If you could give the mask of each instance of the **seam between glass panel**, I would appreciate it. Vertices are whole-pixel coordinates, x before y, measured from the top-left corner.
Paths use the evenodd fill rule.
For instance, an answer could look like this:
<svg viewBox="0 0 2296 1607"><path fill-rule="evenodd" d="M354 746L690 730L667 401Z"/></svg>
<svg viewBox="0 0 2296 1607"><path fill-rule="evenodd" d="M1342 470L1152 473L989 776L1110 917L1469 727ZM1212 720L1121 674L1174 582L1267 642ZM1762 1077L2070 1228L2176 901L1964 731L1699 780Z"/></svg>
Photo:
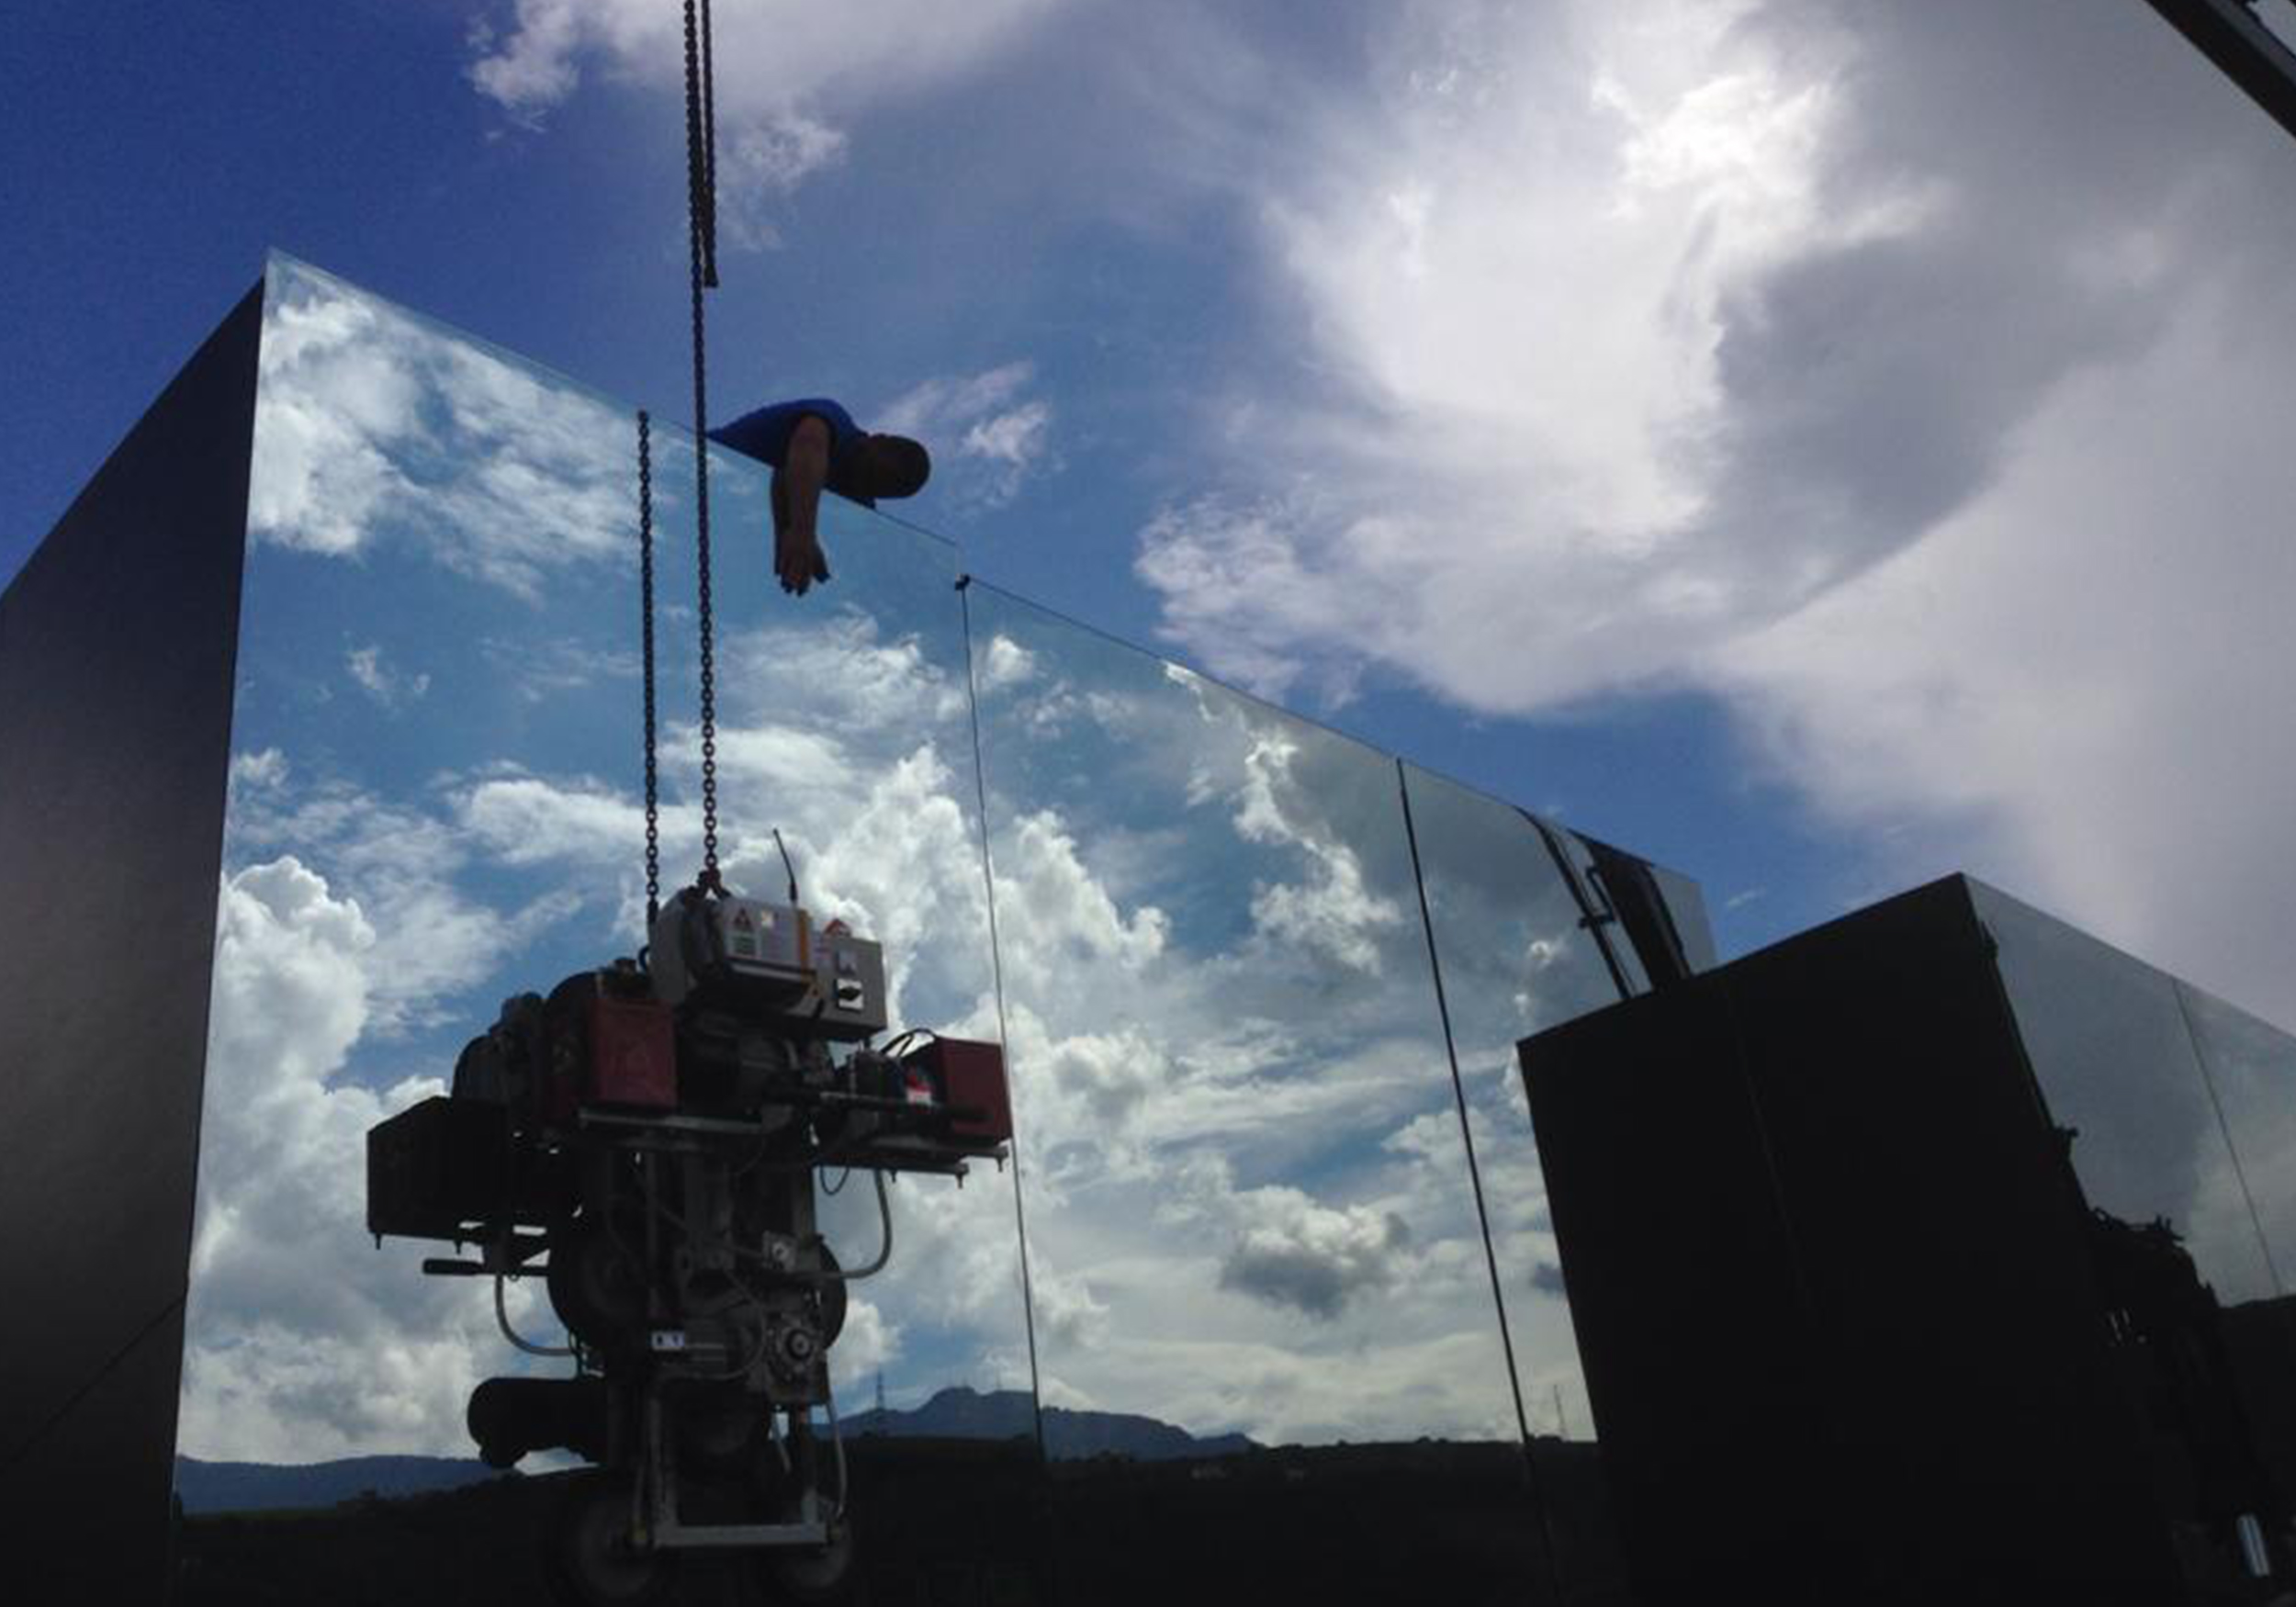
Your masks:
<svg viewBox="0 0 2296 1607"><path fill-rule="evenodd" d="M1434 986L1478 1220L1481 1234L1508 1378L1532 1499L1538 1511L1550 1590L1557 1601L1562 1596L1552 1523L1540 1481L1518 1373L1492 1235L1472 1136L1469 1107L1458 1062L1413 818L1404 762L1396 760L1399 792Z"/></svg>
<svg viewBox="0 0 2296 1607"><path fill-rule="evenodd" d="M2254 1199L2210 1067L2209 1058L2202 1047L2201 1037L2188 1001L2184 982L2172 976L2169 980L2198 1072L2219 1126L2228 1155L2276 1294L2285 1295L2287 1291Z"/></svg>
<svg viewBox="0 0 2296 1607"><path fill-rule="evenodd" d="M1553 828L1531 812L1517 805L1510 805L1536 830L1581 915L1581 923L1602 957L1622 1001L1636 996L1628 978L1601 926L1605 918L1615 919L1606 911L1598 911Z"/></svg>
<svg viewBox="0 0 2296 1607"><path fill-rule="evenodd" d="M174 1298L116 1349L18 1444L7 1450L0 1467L13 1468L25 1460L45 1437L73 1412L99 1386L107 1381L121 1364L172 1316L185 1310L188 1289ZM181 1354L179 1347L177 1392L180 1396ZM175 1435L172 1430L169 1436L171 1455L174 1448Z"/></svg>
<svg viewBox="0 0 2296 1607"><path fill-rule="evenodd" d="M969 602L970 575L961 575L956 582L961 606L982 861L1000 1046L1005 1052L1008 1082L1012 1075L992 859L990 851L982 742ZM1032 1419L1041 1464L1049 1470L1049 1454L1045 1440L1038 1353L1033 1320L1033 1294L1025 1223L1019 1119L1016 1113L1010 1142L1016 1231L1022 1286L1024 1326L1030 1365Z"/></svg>

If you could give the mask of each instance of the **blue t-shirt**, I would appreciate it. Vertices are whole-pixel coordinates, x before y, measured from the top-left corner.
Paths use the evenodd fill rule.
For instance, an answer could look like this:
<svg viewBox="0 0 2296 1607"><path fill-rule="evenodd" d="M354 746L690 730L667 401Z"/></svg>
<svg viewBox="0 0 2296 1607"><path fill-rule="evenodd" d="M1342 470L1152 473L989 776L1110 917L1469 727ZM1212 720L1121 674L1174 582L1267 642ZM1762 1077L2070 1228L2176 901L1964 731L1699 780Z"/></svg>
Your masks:
<svg viewBox="0 0 2296 1607"><path fill-rule="evenodd" d="M828 487L866 506L874 507L874 499L848 489L843 470L851 451L866 435L843 406L827 398L806 398L762 407L708 433L711 440L777 468L782 467L789 441L798 423L807 416L820 417L830 432Z"/></svg>

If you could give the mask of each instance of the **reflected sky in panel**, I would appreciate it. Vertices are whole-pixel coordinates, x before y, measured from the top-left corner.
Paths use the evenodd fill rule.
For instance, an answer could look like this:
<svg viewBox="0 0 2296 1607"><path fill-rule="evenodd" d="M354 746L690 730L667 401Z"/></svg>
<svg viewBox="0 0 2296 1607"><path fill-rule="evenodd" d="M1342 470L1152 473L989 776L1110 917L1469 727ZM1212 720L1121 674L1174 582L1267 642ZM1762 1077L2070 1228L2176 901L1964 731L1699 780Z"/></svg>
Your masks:
<svg viewBox="0 0 2296 1607"><path fill-rule="evenodd" d="M1405 765L1422 874L1481 1179L1527 1422L1534 1432L1592 1439L1594 1425L1581 1368L1515 1047L1518 1039L1618 999L1618 991L1538 828L1517 808Z"/></svg>
<svg viewBox="0 0 2296 1607"><path fill-rule="evenodd" d="M2070 1154L2088 1202L2135 1225L2164 1217L2182 1237L2200 1275L2226 1304L2269 1296L2273 1287L2263 1248L2171 979L2167 974L1992 889L1971 883L1978 913L1998 945L1997 962L2015 1010L2017 1025L2054 1123L2078 1131Z"/></svg>
<svg viewBox="0 0 2296 1607"><path fill-rule="evenodd" d="M2296 1273L2296 1039L2200 989L2180 982L2176 985L2271 1262L2276 1293L2286 1294Z"/></svg>
<svg viewBox="0 0 2296 1607"><path fill-rule="evenodd" d="M1391 759L985 587L961 593L946 543L830 499L822 511L835 583L802 601L782 596L768 571L767 470L713 452L721 834L728 882L778 895L782 830L808 905L885 943L895 1020L981 1038L1010 1033L1044 1398L1279 1443L1513 1436L1517 1431ZM613 402L288 260L274 260L267 300L180 1446L197 1457L291 1461L388 1450L467 1454L462 1407L477 1380L517 1366L479 1285L418 1275L426 1245L364 1239L364 1133L378 1118L435 1091L505 999L634 950L643 902L635 415ZM1552 1387L1578 1388L1510 1052L1511 1037L1610 996L1555 882L1477 863L1499 806L1424 781L1469 1091L1500 1201L1502 1273L1517 1286L1534 1425L1550 1427ZM849 1403L882 1374L890 1405L914 1405L945 1385L1030 1386L1012 1174L982 1166L966 1184L902 1179L893 1266L858 1291L834 1368ZM700 852L691 442L658 421L655 438L665 882L689 879ZM829 1236L862 1259L876 1232L867 1189L825 1202ZM1002 944L990 943L973 725L976 704ZM545 1296L515 1286L510 1309L535 1339L557 1338ZM1523 971L1551 926L1554 959Z"/></svg>
<svg viewBox="0 0 2296 1607"><path fill-rule="evenodd" d="M1514 1435L1514 1416L1437 1017L1392 759L989 589L970 596L1007 1021L1019 1098L1042 1384L1047 1403L1148 1413L1199 1432L1240 1430L1266 1444Z"/></svg>
<svg viewBox="0 0 2296 1607"><path fill-rule="evenodd" d="M417 1275L427 1245L363 1236L365 1129L442 1084L462 1043L490 1024L503 998L635 950L643 902L635 415L580 388L281 258L270 270L180 1448L198 1457L300 1460L383 1449L467 1454L462 1406L476 1380L513 1367L480 1284ZM785 880L770 830L785 834L810 907L885 942L896 1024L986 1023L991 987L960 618L946 544L838 504L823 511L837 586L800 605L782 596L766 568L765 469L714 453L721 835L728 882L777 896ZM884 1374L895 1404L950 1383L1028 1388L1009 1177L982 1167L961 1192L943 1179L904 1179L895 1190L900 1248L888 1272L860 1289L835 1358L848 1390ZM656 424L665 883L690 880L699 859L692 459L685 436ZM865 1254L877 1229L866 1188L830 1202L827 1231ZM512 1289L512 1309L535 1338L556 1336L546 1296L532 1283Z"/></svg>

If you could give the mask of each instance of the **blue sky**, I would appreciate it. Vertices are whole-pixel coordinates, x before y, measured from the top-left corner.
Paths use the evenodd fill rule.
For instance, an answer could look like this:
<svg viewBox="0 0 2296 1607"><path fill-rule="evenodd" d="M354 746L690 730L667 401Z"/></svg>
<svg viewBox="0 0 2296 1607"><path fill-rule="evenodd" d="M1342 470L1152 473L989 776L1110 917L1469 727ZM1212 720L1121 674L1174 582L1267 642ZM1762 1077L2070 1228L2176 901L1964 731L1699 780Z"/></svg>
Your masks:
<svg viewBox="0 0 2296 1607"><path fill-rule="evenodd" d="M982 574L1697 873L1731 952L1947 869L1972 867L2270 1011L2294 1005L2256 941L2278 924L2228 841L2214 874L2137 881L2176 838L2169 797L2137 821L2064 825L2068 814L2128 810L2123 779L2155 737L2228 796L2261 797L2254 753L2175 645L2273 570L2256 534L2223 528L2276 491L2267 466L2205 478L2228 506L2144 510L2124 545L2212 539L2187 595L2144 606L2147 554L2103 566L2067 534L2011 575L1957 559L1951 599L1918 572L1959 540L2015 568L2036 524L2064 533L2096 517L2047 457L2096 380L2118 430L2078 444L2168 499L2223 439L2180 395L2204 342L2246 341L2252 372L2200 394L2228 411L2270 409L2263 355L2292 325L2270 275L2292 171L2278 131L2134 3L2065 23L2035 8L1522 4L1120 7L1089 0L1005 0L956 11L896 2L843 16L728 2L718 23L729 242L714 319L717 410L819 389L880 413L903 398L941 453L942 478L908 511L961 540ZM8 572L275 245L672 417L685 410L682 181L675 6L629 0L293 5L21 6L0 76L8 125L0 190L13 226L0 344L10 375L0 571ZM2075 696L2087 667L1959 652L2005 596L2020 623L2073 616L2086 583L2110 584L2160 649L2117 672L2145 682L2139 725L2061 752L1975 710L1998 669L2032 702ZM966 459L966 433L1003 420L1008 434ZM1845 632L1877 650L1835 662Z"/></svg>
<svg viewBox="0 0 2296 1607"><path fill-rule="evenodd" d="M985 578L1700 877L1729 952L1947 870L1969 868L2270 1017L2296 1019L2283 914L2296 895L2284 825L2296 772L2285 598L2296 594L2296 468L2281 423L2296 323L2296 150L2144 8L1938 4L1117 6L1102 0L890 1L847 10L724 0L718 17L726 285L711 301L719 417L771 396L825 391L930 440L940 471L907 515L956 539ZM20 7L0 70L0 201L11 220L0 354L10 376L0 575L13 568L275 247L673 419L688 397L676 7L662 0ZM382 834L343 827L361 779L473 663L411 649L391 624L313 648L365 723L331 756L322 720L242 731L245 783L294 789L248 849L226 927L317 966L298 1066L386 1092L464 1027L461 999L416 975L395 995L369 975L391 913L456 929L472 903L542 919L557 907L518 879L537 818L578 869L628 825L570 747L572 713L510 731L548 771L492 773L474 747L428 790L381 797ZM1389 930L1379 872L1288 751L1214 689L1173 681L1160 717L1230 721L1224 770L1159 802L1173 820L1008 817L1011 850L1062 898L1046 952L1082 942L1093 984L1017 1029L1109 1112L1141 1108L1124 1074L1213 996L1162 957L1188 905L1153 873L1190 815L1273 889L1198 959L1297 926L1343 971L1376 973ZM1165 1203L1232 1232L1273 1322L1345 1310L1289 1255L1375 1277L1425 1162L1412 1110L1373 1107L1393 1128L1271 1172L1236 1151ZM490 547L456 608L584 556ZM882 666L882 644L835 636L869 564L789 618ZM1211 1093L1270 1051L1213 1032L1199 1051ZM1086 1337L1108 1291L1061 1296L1057 1249L1041 1294ZM415 607L381 558L325 581ZM535 522L541 537L588 530L572 500ZM331 1144L361 1111L308 1103ZM1050 646L1029 661L1047 689L1072 685Z"/></svg>
<svg viewBox="0 0 2296 1607"><path fill-rule="evenodd" d="M10 135L0 185L16 225L0 338L10 372L8 472L0 488L0 571L9 571L275 244L619 395L686 411L682 151L674 48L635 83L607 55L582 59L583 83L563 104L513 113L472 84L474 16L513 38L515 12L444 5L223 7L34 6L1 70ZM1312 37L1316 47L1280 70L1242 68L1208 17L1176 14L1166 37L1121 39L1144 25L1014 8L1013 34L971 67L884 89L826 89L843 154L786 192L762 182L735 198L723 291L713 298L715 393L727 411L773 395L826 389L867 412L934 380L961 381L1019 365L1049 417L1041 455L1006 502L942 449L943 480L906 512L962 540L978 571L1137 641L1157 640L1159 598L1132 573L1140 533L1164 510L1221 488L1224 450L1205 444L1255 374L1270 378L1270 402L1318 380L1325 360L1303 328L1311 314L1266 275L1248 174L1207 175L1249 151L1123 149L1210 96L1221 118L1282 127L1289 96L1328 101L1360 73L1380 28L1319 7L1268 12L1257 47ZM1370 739L1690 868L1712 883L1726 938L1743 947L1819 916L1862 888L1856 842L1804 817L1790 792L1765 781L1699 695L1600 699L1565 721L1483 718L1375 666L1341 699L1269 688ZM729 144L761 97L742 88L774 54L763 15L729 4L720 20ZM1075 52L1132 53L1124 78L1200 58L1206 79L1164 104ZM1095 106L1113 96L1135 103L1097 130Z"/></svg>

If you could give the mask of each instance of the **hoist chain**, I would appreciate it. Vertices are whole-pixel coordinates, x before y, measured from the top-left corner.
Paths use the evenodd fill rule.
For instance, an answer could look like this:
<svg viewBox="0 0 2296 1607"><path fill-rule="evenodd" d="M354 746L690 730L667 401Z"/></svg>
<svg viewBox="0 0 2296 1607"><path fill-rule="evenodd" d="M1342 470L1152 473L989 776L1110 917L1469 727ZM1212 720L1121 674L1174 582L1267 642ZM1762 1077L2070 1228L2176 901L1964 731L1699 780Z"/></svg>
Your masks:
<svg viewBox="0 0 2296 1607"><path fill-rule="evenodd" d="M659 852L658 789L654 555L649 414L642 409L637 412L644 714L644 770L647 902L645 938L648 941L659 913Z"/></svg>
<svg viewBox="0 0 2296 1607"><path fill-rule="evenodd" d="M715 285L715 255L714 117L705 90L708 3L684 0L692 318L696 475L696 529L699 610L703 867L699 882L709 888L718 884L715 717L714 643L706 421L706 352L703 299L704 287Z"/></svg>
<svg viewBox="0 0 2296 1607"><path fill-rule="evenodd" d="M711 15L708 0L702 0L700 6L700 59L703 126L703 284L710 288L717 288L719 282L715 259L717 211L715 185L714 78Z"/></svg>

